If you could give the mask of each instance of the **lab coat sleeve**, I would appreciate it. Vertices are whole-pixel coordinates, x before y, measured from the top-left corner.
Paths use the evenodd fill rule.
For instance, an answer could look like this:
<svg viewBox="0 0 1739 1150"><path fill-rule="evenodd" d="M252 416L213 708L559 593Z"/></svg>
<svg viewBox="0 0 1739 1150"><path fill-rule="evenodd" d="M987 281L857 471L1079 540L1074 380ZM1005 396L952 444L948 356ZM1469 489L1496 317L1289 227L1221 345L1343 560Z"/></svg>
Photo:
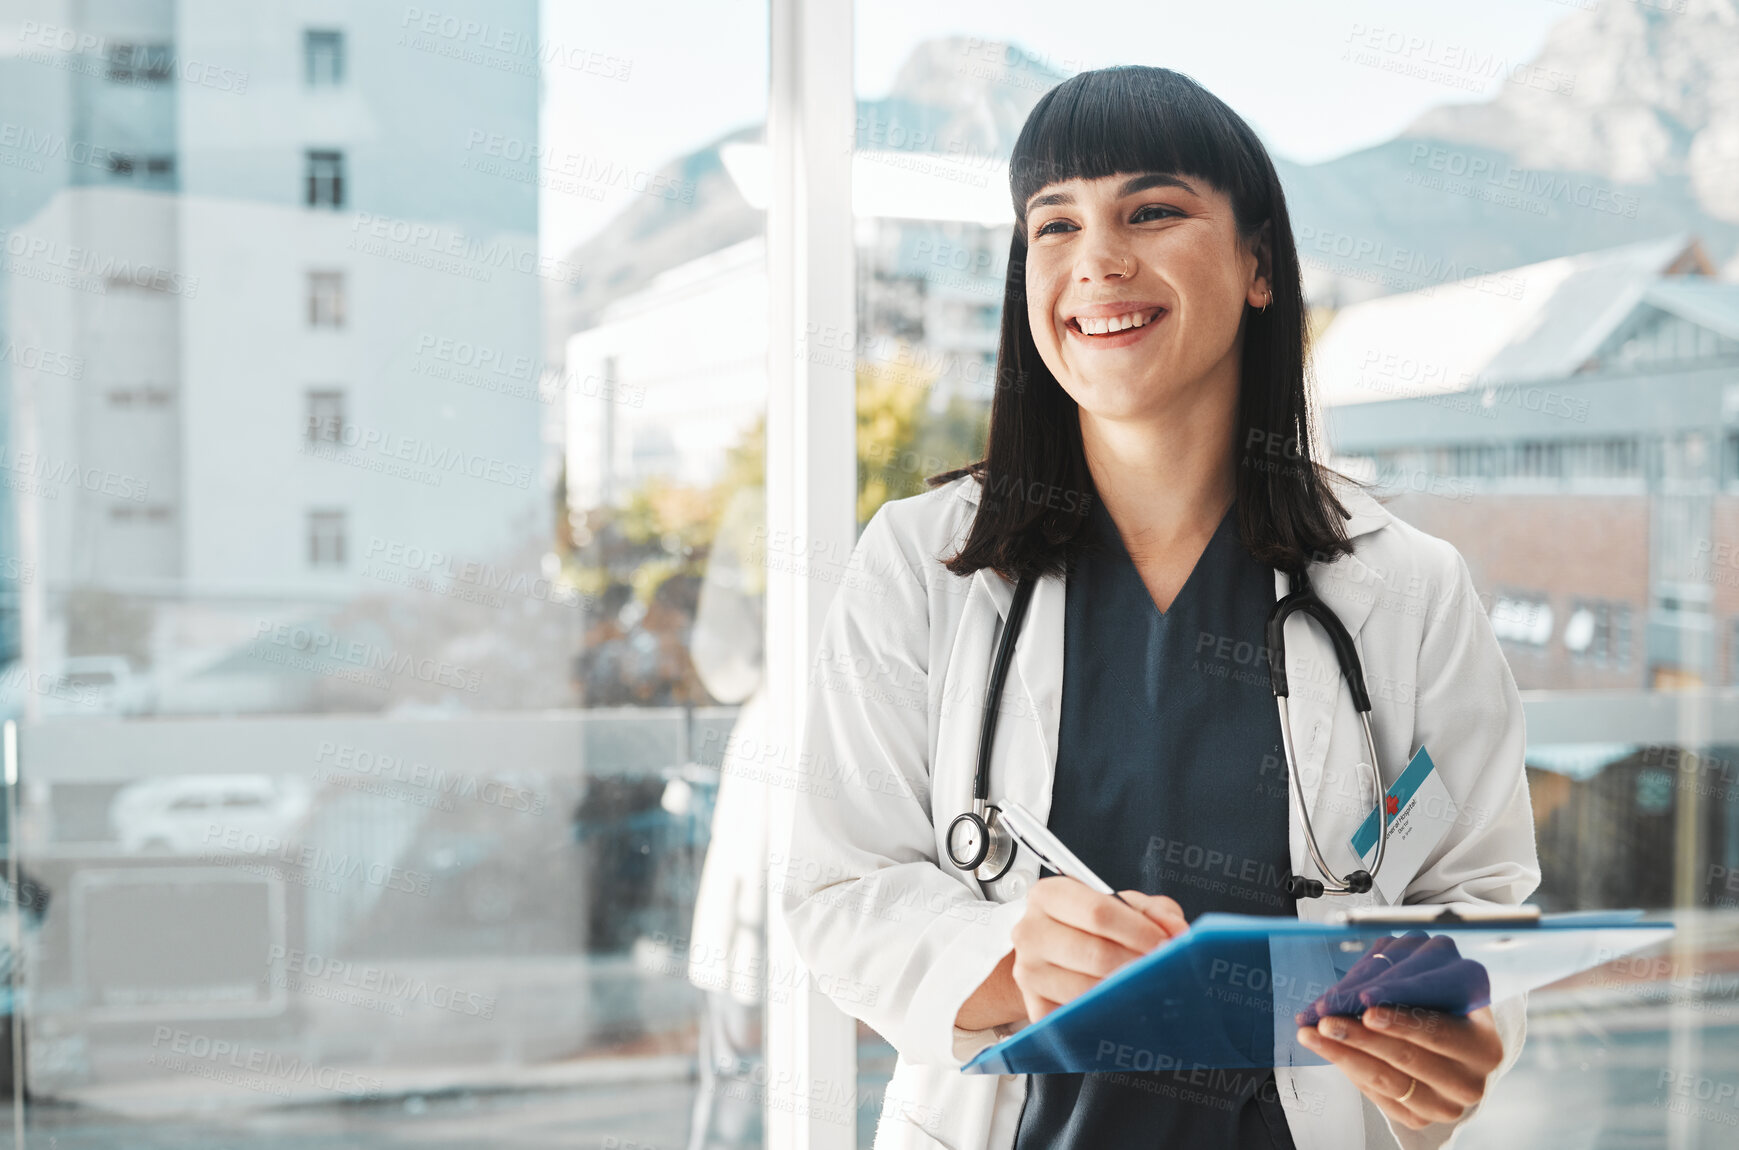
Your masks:
<svg viewBox="0 0 1739 1150"><path fill-rule="evenodd" d="M1466 902L1517 905L1534 892L1540 880L1532 811L1525 771L1526 728L1518 687L1478 596L1466 561L1452 545L1439 541L1447 553L1441 594L1435 597L1425 620L1417 666L1414 747L1426 746L1459 809L1457 821L1406 889L1404 902ZM1493 1019L1504 1048L1503 1060L1487 1080L1486 1098L1519 1056L1525 1035L1526 995L1492 1004ZM1403 1150L1441 1150L1480 1109L1476 1105L1458 1122L1413 1131L1391 1122L1390 1127Z"/></svg>
<svg viewBox="0 0 1739 1150"><path fill-rule="evenodd" d="M915 545L899 537L884 506L867 524L851 565L863 577L842 581L824 621L809 684L802 741L803 774L814 784L794 789L783 858L774 858L770 879L798 953L817 984L842 1010L873 1027L909 1062L958 1065L998 1038L994 1030L964 1031L953 1026L960 1007L1012 948L1010 930L1024 909L1024 898L1001 903L982 899L974 887L937 865L936 832L930 816L929 716L936 700L929 681L930 603Z"/></svg>

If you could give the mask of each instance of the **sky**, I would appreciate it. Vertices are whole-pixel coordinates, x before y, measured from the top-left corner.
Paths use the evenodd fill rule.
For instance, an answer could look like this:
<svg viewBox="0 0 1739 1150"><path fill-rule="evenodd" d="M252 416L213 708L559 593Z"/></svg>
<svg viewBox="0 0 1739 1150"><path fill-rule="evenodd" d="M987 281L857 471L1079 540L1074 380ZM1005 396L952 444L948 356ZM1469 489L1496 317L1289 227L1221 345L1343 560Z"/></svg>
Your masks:
<svg viewBox="0 0 1739 1150"><path fill-rule="evenodd" d="M1330 159L1390 139L1420 113L1436 105L1489 100L1501 79L1474 90L1405 75L1346 58L1358 43L1413 44L1413 49L1377 54L1389 63L1443 55L1461 46L1517 63L1534 55L1552 24L1575 14L1587 0L1220 0L1213 3L999 0L858 0L855 84L860 97L884 96L912 47L925 39L953 34L1005 39L1064 72L1128 63L1161 65L1189 73L1247 118L1275 154L1306 163ZM550 154L582 153L633 171L653 171L670 159L766 115L768 0L578 0L542 0L544 41L628 60L625 80L569 69L546 69L541 132ZM612 186L601 200L548 191L543 197L540 247L558 256L606 227L636 193Z"/></svg>

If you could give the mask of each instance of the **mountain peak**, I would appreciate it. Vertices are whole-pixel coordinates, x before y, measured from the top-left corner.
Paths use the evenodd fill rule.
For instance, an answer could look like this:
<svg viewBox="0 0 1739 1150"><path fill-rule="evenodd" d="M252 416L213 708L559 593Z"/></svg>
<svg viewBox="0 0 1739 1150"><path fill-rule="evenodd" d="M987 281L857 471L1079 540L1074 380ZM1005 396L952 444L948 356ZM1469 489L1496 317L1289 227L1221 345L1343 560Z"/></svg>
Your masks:
<svg viewBox="0 0 1739 1150"><path fill-rule="evenodd" d="M1419 116L1402 135L1475 145L1507 152L1519 167L1590 172L1624 184L1649 184L1663 176L1687 177L1702 208L1716 218L1739 222L1739 33L1739 0L1649 0L1629 3L1608 2L1567 16L1552 29L1539 53L1531 61L1510 61L1463 50L1440 61L1460 72L1498 78L1503 89L1488 103L1439 107Z"/></svg>

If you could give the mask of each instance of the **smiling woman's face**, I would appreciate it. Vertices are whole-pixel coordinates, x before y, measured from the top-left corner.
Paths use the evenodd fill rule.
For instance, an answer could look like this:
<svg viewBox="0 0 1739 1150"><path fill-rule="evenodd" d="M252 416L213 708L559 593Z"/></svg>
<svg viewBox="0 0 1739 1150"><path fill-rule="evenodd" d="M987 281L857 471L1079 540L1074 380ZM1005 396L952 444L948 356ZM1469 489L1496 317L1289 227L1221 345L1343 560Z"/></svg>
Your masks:
<svg viewBox="0 0 1739 1150"><path fill-rule="evenodd" d="M1111 420L1141 419L1159 414L1203 387L1237 387L1240 325L1246 303L1257 308L1268 302L1269 282L1256 254L1239 237L1230 199L1197 176L1125 173L1091 180L1073 179L1044 186L1030 201L1025 225L1028 250L1025 279L1029 323L1039 354L1065 391L1088 413Z"/></svg>

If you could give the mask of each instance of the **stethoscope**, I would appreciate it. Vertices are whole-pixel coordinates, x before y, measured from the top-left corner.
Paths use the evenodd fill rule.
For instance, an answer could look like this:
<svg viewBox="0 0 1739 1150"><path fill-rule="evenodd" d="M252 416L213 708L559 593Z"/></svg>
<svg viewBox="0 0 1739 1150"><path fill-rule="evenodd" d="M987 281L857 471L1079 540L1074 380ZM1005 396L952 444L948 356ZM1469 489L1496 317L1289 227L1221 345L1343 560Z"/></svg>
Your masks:
<svg viewBox="0 0 1739 1150"><path fill-rule="evenodd" d="M1327 882L1289 874L1284 885L1287 894L1295 898L1368 893L1383 860L1389 823L1380 768L1369 719L1371 706L1354 643L1334 612L1318 597L1303 570L1289 577L1292 590L1272 607L1265 627L1271 685L1278 707L1292 805L1301 820L1311 860ZM1313 617L1327 630L1365 732L1379 828L1376 848L1369 870L1360 869L1336 879L1318 847L1295 762L1288 716L1289 689L1284 660L1284 624L1290 615L1300 610ZM1036 581L1028 576L1018 581L994 655L984 700L971 811L958 815L949 826L945 845L952 863L984 882L996 882L1011 868L1017 849L1015 837L1002 822L1000 808L988 802L990 761L999 704L1012 654Z"/></svg>

